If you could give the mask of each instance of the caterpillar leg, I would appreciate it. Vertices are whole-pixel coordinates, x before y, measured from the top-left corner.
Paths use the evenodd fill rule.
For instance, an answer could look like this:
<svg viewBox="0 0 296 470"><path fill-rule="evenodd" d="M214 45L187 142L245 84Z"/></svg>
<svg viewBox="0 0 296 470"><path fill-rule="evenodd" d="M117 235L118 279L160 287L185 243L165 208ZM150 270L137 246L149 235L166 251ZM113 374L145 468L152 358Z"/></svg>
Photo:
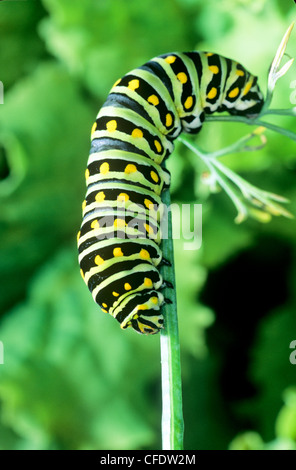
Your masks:
<svg viewBox="0 0 296 470"><path fill-rule="evenodd" d="M173 284L169 281L163 280L163 282L160 288L162 289L167 288L174 288Z"/></svg>

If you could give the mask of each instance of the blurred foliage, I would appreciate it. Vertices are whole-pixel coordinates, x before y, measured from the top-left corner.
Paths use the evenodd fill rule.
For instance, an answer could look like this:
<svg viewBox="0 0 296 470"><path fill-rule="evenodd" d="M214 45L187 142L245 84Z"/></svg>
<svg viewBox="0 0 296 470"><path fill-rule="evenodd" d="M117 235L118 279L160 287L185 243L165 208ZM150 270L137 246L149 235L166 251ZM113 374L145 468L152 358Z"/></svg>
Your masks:
<svg viewBox="0 0 296 470"><path fill-rule="evenodd" d="M3 402L2 414L4 426L11 427L18 437L17 444L23 448L50 449L103 448L126 448L151 445L153 438L149 414L139 412L149 407L153 408L153 398L149 404L139 394L136 409L133 404L134 388L145 386L147 380L157 380L153 363L157 363L158 347L149 352L151 359L145 367L145 379L135 372L142 367L143 359L138 353L140 337L133 337L128 341L117 326L96 312L89 301L89 296L77 274L77 263L72 249L60 251L47 266L41 269L29 288L27 301L17 306L9 318L3 322L1 335L5 348L5 362L2 366L0 392ZM141 346L143 355L147 354L145 344ZM112 349L108 347L113 336Z"/></svg>
<svg viewBox="0 0 296 470"><path fill-rule="evenodd" d="M170 0L156 1L92 0L29 0L25 2L0 2L1 79L4 84L4 104L0 106L0 258L1 312L0 339L4 347L4 364L0 364L0 449L156 449L160 447L160 418L161 412L159 338L144 338L131 332L122 332L115 321L99 312L79 275L75 239L81 218L81 205L84 195L84 173L89 147L89 133L94 118L114 81L129 70L164 52L200 49L212 50L239 60L258 76L263 91L269 66L283 33L295 17L295 3L281 0ZM289 361L289 343L296 338L295 310L296 255L295 222L277 218L265 226L249 220L239 227L233 223L235 211L225 193L211 194L200 178L203 168L180 143L176 143L175 153L167 162L172 174L172 202L203 203L202 248L197 251L184 251L183 240L175 240L175 254L184 394L185 449L295 449L296 369ZM262 151L225 157L222 161L257 186L291 199L290 210L296 213L296 144L280 136L267 133L268 143ZM241 125L213 123L204 127L198 139L199 146L209 151L227 145L250 130ZM278 86L274 106L289 107L290 83L295 78L295 65ZM292 121L278 117L277 125L293 126ZM287 52L294 56L295 31Z"/></svg>
<svg viewBox="0 0 296 470"><path fill-rule="evenodd" d="M261 436L255 432L247 432L240 434L233 439L229 447L232 450L296 450L296 390L294 386L285 390L284 397L284 404L277 415L275 425L275 438L269 442L264 442Z"/></svg>
<svg viewBox="0 0 296 470"><path fill-rule="evenodd" d="M16 8L15 3L6 3L1 5L0 30L0 40L4 47L1 47L0 53L1 75L1 80L7 89L22 77L33 72L39 61L43 59L47 54L45 46L36 33L36 26L40 20L44 15L44 9L41 2L19 2ZM23 54L20 48L20 43L24 51L30 52Z"/></svg>
<svg viewBox="0 0 296 470"><path fill-rule="evenodd" d="M75 83L58 64L48 62L36 69L34 73L17 83L10 93L5 94L5 100L0 117L0 138L2 146L2 155L9 169L0 185L0 194L2 205L0 217L1 241L1 266L0 277L3 290L0 301L0 307L10 305L23 295L28 276L50 256L57 245L67 243L78 223L77 207L81 206L81 191L84 183L75 176L84 171L83 159L74 158L73 154L87 155L89 145L85 136L89 134L89 125L92 119L92 115L83 100ZM81 124L77 122L77 115L81 120ZM67 109L71 103L71 112Z"/></svg>

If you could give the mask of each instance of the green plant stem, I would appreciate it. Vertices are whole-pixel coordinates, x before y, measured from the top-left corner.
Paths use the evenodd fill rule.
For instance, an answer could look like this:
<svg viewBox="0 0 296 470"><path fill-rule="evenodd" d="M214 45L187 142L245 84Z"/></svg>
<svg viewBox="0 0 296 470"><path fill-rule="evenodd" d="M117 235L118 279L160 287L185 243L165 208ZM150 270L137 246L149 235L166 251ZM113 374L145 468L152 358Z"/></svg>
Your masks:
<svg viewBox="0 0 296 470"><path fill-rule="evenodd" d="M265 112L260 114L262 115L266 115L270 114L273 115L292 116L296 117L296 107L289 109L268 109L264 111Z"/></svg>
<svg viewBox="0 0 296 470"><path fill-rule="evenodd" d="M165 288L164 295L172 301L172 304L166 304L164 308L165 326L160 335L161 355L162 385L162 450L179 450L183 449L183 432L184 428L182 402L182 387L180 357L180 347L178 329L175 276L174 269L173 244L172 234L171 211L168 211L168 238L163 241L163 258L171 261L172 266L164 266L161 271L164 279L171 282L175 288ZM166 191L163 196L163 202L169 207L171 202L169 191Z"/></svg>
<svg viewBox="0 0 296 470"><path fill-rule="evenodd" d="M225 154L225 151L217 153L212 154L203 152L190 142L187 138L182 136L177 138L185 145L194 153L199 156L215 177L216 180L225 191L236 206L239 215L237 216L236 221L239 222L247 217L247 209L236 194L232 189L229 184L226 183L221 175L216 171L215 164L215 158ZM233 152L235 143L231 148ZM237 144L239 149L240 140ZM213 157L209 157L209 155L216 155Z"/></svg>
<svg viewBox="0 0 296 470"><path fill-rule="evenodd" d="M262 121L259 119L250 119L246 117L238 116L209 116L206 118L206 122L216 121L229 122L241 122L250 125L255 125L264 127L274 131L283 135L295 141L296 141L296 133L293 132L276 125L272 124L268 122ZM267 113L270 115L273 113Z"/></svg>
<svg viewBox="0 0 296 470"><path fill-rule="evenodd" d="M164 310L165 326L160 336L161 344L162 392L162 436L163 450L183 450L183 431L184 427L182 405L182 390L179 340L173 254L173 246L171 216L172 212L168 211L168 237L163 242L163 257L172 262L172 267L164 266L162 270L163 278L173 284L174 289L165 289L164 295L172 300L172 304L166 304ZM211 153L201 151L182 136L178 139L199 156L208 167L215 179L227 193L234 203L238 211L237 222L241 222L247 215L247 207L241 201L234 190L230 186L228 180L235 184L246 199L257 197L260 207L266 205L269 212L288 216L289 214L279 207L272 204L271 200L285 200L278 196L259 190L243 180L233 172L222 165L217 159L226 154L242 150L244 145L253 137L252 133L228 147ZM293 22L288 29L277 51L271 67L268 79L268 87L264 105L260 115L252 119L242 116L207 116L205 121L239 122L251 125L261 126L274 131L296 141L296 133L270 123L260 120L265 115L295 115L296 110L270 110L269 106L271 102L275 85L278 79L285 74L292 64L293 59L289 60L280 70L279 67L286 48L287 43L293 27ZM166 191L163 196L163 202L169 207L171 202L169 191ZM257 150L258 148L244 147L249 150Z"/></svg>

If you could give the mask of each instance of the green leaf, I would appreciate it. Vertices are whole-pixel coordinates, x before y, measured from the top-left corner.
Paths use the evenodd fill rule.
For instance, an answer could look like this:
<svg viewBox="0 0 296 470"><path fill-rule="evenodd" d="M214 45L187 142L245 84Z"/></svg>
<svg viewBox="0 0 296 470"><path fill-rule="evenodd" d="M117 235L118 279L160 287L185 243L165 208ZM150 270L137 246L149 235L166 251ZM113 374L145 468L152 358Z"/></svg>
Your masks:
<svg viewBox="0 0 296 470"><path fill-rule="evenodd" d="M0 335L5 351L5 362L0 367L0 399L2 403L2 419L7 428L6 435L15 434L23 442L19 445L32 449L77 449L84 448L115 449L138 448L151 446L154 438L154 432L151 425L151 413L142 413L154 405L154 401L145 390L145 381L155 375L159 363L155 360L158 351L153 352L152 345L144 342L142 337L133 340L133 335L124 334L112 317L103 314L93 301L79 274L76 250L68 250L61 253L42 269L30 287L30 295L27 302L10 311L1 328ZM143 358L147 353L150 358L142 372ZM125 377L134 377L129 382Z"/></svg>
<svg viewBox="0 0 296 470"><path fill-rule="evenodd" d="M89 135L93 116L80 94L78 86L62 67L52 64L40 66L32 76L22 81L5 95L5 101L0 110L0 144L2 148L2 158L6 159L8 170L4 178L0 180L0 229L1 235L0 258L0 282L3 290L0 299L0 310L12 305L24 295L27 280L33 271L49 256L56 247L70 239L74 240L80 224L81 214L81 205L85 192L84 173L89 147Z"/></svg>

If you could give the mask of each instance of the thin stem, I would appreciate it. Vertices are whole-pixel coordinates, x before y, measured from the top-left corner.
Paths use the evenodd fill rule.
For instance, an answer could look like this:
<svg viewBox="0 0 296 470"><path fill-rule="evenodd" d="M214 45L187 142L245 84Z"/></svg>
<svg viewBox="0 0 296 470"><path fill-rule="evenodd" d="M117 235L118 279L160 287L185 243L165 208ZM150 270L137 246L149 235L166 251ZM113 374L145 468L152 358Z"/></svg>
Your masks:
<svg viewBox="0 0 296 470"><path fill-rule="evenodd" d="M231 145L215 152L204 152L193 145L184 137L177 138L200 157L204 163L209 169L215 181L223 188L234 203L238 211L236 222L242 222L252 210L258 220L264 221L269 220L270 214L291 217L289 213L272 201L287 202L284 198L261 190L251 185L222 164L217 159L224 155L243 150L257 150L265 144L266 140L262 133L262 128L270 129L296 141L296 133L270 123L260 120L265 115L296 115L296 108L289 110L270 110L269 106L277 80L286 73L292 64L293 59L289 60L281 69L279 68L293 27L293 23L288 29L279 47L272 63L268 79L268 87L264 105L260 114L252 119L242 116L207 116L206 121L239 122L250 125L260 126L260 128ZM164 306L165 327L160 335L161 347L162 391L162 434L163 450L181 450L183 446L183 433L184 427L182 405L182 390L179 341L176 299L176 290L166 288L164 294L173 302ZM171 282L175 286L175 282L173 258L173 246L171 216L172 212L168 211L168 237L163 242L163 255L165 259L172 261L172 267L164 266L162 272L164 279ZM259 136L262 143L260 147L246 147L246 143L255 136ZM246 200L263 210L249 209L241 200L237 193L237 187ZM163 201L167 206L171 204L169 190L163 194Z"/></svg>
<svg viewBox="0 0 296 470"><path fill-rule="evenodd" d="M241 222L247 217L247 210L245 206L236 194L228 184L224 180L219 173L215 170L215 157L209 157L209 153L206 154L202 152L194 145L189 142L186 137L179 137L178 139L185 145L193 152L200 157L205 164L209 169L211 173L215 179L225 191L231 199L237 209L238 214L235 220L237 224Z"/></svg>
<svg viewBox="0 0 296 470"><path fill-rule="evenodd" d="M292 30L294 26L294 22L293 21L287 30L278 48L274 58L271 65L268 76L267 92L262 111L265 112L266 109L268 109L272 100L274 89L277 81L281 77L287 72L295 59L291 59L285 64L280 69L280 65L284 55Z"/></svg>
<svg viewBox="0 0 296 470"><path fill-rule="evenodd" d="M264 121L258 120L254 120L253 123L267 128L283 135L291 139L292 140L296 141L296 133L289 130L281 127Z"/></svg>
<svg viewBox="0 0 296 470"><path fill-rule="evenodd" d="M261 128L257 128L253 133L239 140L234 144L219 151L210 153L203 151L193 144L185 137L179 137L178 139L200 158L209 169L213 180L222 187L234 204L239 214L235 218L235 223L240 223L247 218L248 214L254 216L262 221L270 221L271 215L282 215L289 218L293 218L292 214L276 202L285 203L289 202L286 198L257 188L228 168L217 159L224 154L228 150L239 152L245 148L245 142L249 140L254 136L261 136ZM262 210L258 212L258 209L247 207L247 205L258 207ZM238 188L246 202L242 201L241 197L236 188Z"/></svg>
<svg viewBox="0 0 296 470"><path fill-rule="evenodd" d="M166 288L163 294L173 302L170 304L166 304L164 308L165 326L160 335L161 355L162 383L162 446L163 450L179 450L183 449L183 433L184 429L182 403L182 387L180 357L180 349L178 327L175 276L174 270L173 243L172 234L171 211L168 211L168 237L163 242L163 258L171 261L172 266L164 266L162 270L163 278L173 284L174 289ZM163 195L163 202L169 207L171 202L169 191L166 191Z"/></svg>
<svg viewBox="0 0 296 470"><path fill-rule="evenodd" d="M276 125L263 121L259 119L251 119L246 117L238 116L207 116L206 121L209 122L219 121L226 122L241 122L250 125L256 125L264 127L270 129L287 137L295 141L296 141L296 133L293 132Z"/></svg>
<svg viewBox="0 0 296 470"><path fill-rule="evenodd" d="M261 117L263 115L271 114L275 115L292 116L296 116L296 107L289 109L267 109L263 112L260 113Z"/></svg>

